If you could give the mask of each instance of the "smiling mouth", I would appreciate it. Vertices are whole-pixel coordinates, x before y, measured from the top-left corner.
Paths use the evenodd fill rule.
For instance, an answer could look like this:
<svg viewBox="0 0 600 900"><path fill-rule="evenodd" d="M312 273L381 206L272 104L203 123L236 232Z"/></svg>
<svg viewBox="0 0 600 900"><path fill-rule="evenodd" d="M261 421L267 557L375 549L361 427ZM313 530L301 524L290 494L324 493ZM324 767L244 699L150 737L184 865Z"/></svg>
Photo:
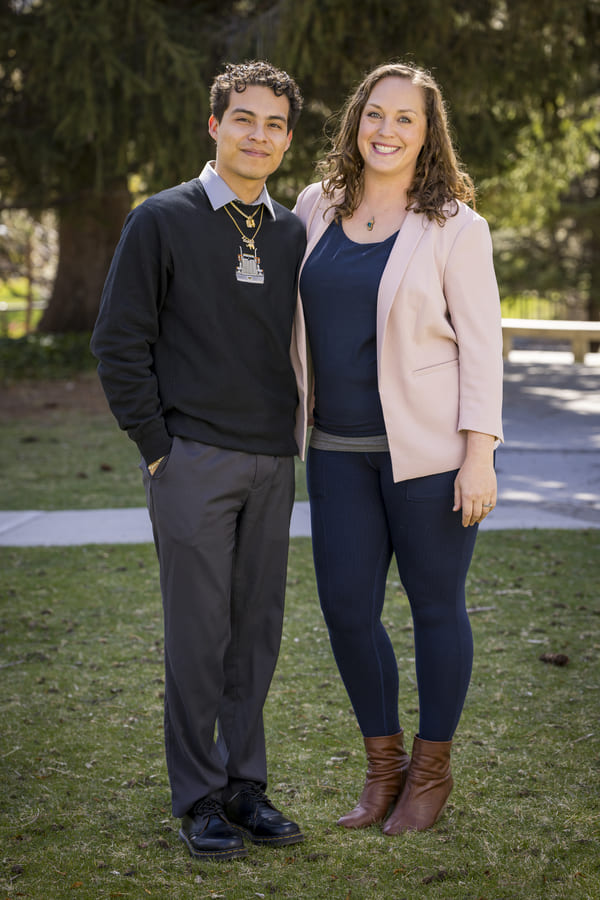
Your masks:
<svg viewBox="0 0 600 900"><path fill-rule="evenodd" d="M390 155L398 151L401 148L392 146L377 143L373 143L373 147L377 152L381 154Z"/></svg>

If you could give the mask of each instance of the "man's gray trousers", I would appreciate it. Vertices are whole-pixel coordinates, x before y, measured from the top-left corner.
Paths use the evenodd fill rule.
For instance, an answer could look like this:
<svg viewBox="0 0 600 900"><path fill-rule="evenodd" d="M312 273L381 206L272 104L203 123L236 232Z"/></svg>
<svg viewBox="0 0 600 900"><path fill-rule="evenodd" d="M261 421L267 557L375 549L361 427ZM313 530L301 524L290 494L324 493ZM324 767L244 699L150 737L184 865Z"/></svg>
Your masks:
<svg viewBox="0 0 600 900"><path fill-rule="evenodd" d="M164 616L165 650L165 743L174 817L182 817L197 800L210 796L227 799L245 781L267 785L263 708L278 656L282 631L290 520L294 496L294 458L250 454L227 450L176 437L169 455L151 477L142 462L145 487L159 563Z"/></svg>

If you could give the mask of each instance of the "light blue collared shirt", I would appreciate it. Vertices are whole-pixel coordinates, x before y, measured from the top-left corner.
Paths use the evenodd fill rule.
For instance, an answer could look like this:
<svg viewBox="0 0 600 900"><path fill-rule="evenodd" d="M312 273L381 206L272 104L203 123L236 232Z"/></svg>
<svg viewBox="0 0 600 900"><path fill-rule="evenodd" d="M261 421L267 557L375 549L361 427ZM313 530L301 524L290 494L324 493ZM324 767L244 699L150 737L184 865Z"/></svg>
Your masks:
<svg viewBox="0 0 600 900"><path fill-rule="evenodd" d="M222 178L218 174L214 168L212 162L208 162L198 177L202 184L214 211L223 207L232 201L237 201L247 206L263 204L273 220L276 220L275 210L274 210L270 196L265 185L256 201L251 204L248 204L241 200L236 195Z"/></svg>

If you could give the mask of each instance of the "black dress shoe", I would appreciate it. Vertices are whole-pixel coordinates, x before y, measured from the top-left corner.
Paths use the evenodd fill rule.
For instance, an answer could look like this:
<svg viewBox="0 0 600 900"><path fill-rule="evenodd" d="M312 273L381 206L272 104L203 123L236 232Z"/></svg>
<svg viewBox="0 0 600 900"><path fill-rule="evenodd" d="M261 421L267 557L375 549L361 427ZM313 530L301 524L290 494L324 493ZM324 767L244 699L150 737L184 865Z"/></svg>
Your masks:
<svg viewBox="0 0 600 900"><path fill-rule="evenodd" d="M304 837L297 824L287 818L273 806L271 802L258 785L250 785L237 792L225 805L226 815L230 822L245 831L253 843L275 846L282 846L303 841Z"/></svg>
<svg viewBox="0 0 600 900"><path fill-rule="evenodd" d="M191 810L182 819L182 826L179 832L179 837L186 844L191 855L197 858L207 860L228 860L248 855L240 832L227 820L221 803L213 799L207 798L197 802Z"/></svg>

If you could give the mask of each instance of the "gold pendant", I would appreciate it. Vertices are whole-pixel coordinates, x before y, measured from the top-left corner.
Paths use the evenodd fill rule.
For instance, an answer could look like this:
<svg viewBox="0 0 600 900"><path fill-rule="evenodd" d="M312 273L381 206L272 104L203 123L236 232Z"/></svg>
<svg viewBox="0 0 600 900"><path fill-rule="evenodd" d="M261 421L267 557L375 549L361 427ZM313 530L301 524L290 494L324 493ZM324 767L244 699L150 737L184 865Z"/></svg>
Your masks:
<svg viewBox="0 0 600 900"><path fill-rule="evenodd" d="M255 248L254 240L245 236L242 235L242 240L246 246L250 249L254 250Z"/></svg>
<svg viewBox="0 0 600 900"><path fill-rule="evenodd" d="M254 228L255 226L255 221L253 217L248 217L246 220L246 227L249 228Z"/></svg>

